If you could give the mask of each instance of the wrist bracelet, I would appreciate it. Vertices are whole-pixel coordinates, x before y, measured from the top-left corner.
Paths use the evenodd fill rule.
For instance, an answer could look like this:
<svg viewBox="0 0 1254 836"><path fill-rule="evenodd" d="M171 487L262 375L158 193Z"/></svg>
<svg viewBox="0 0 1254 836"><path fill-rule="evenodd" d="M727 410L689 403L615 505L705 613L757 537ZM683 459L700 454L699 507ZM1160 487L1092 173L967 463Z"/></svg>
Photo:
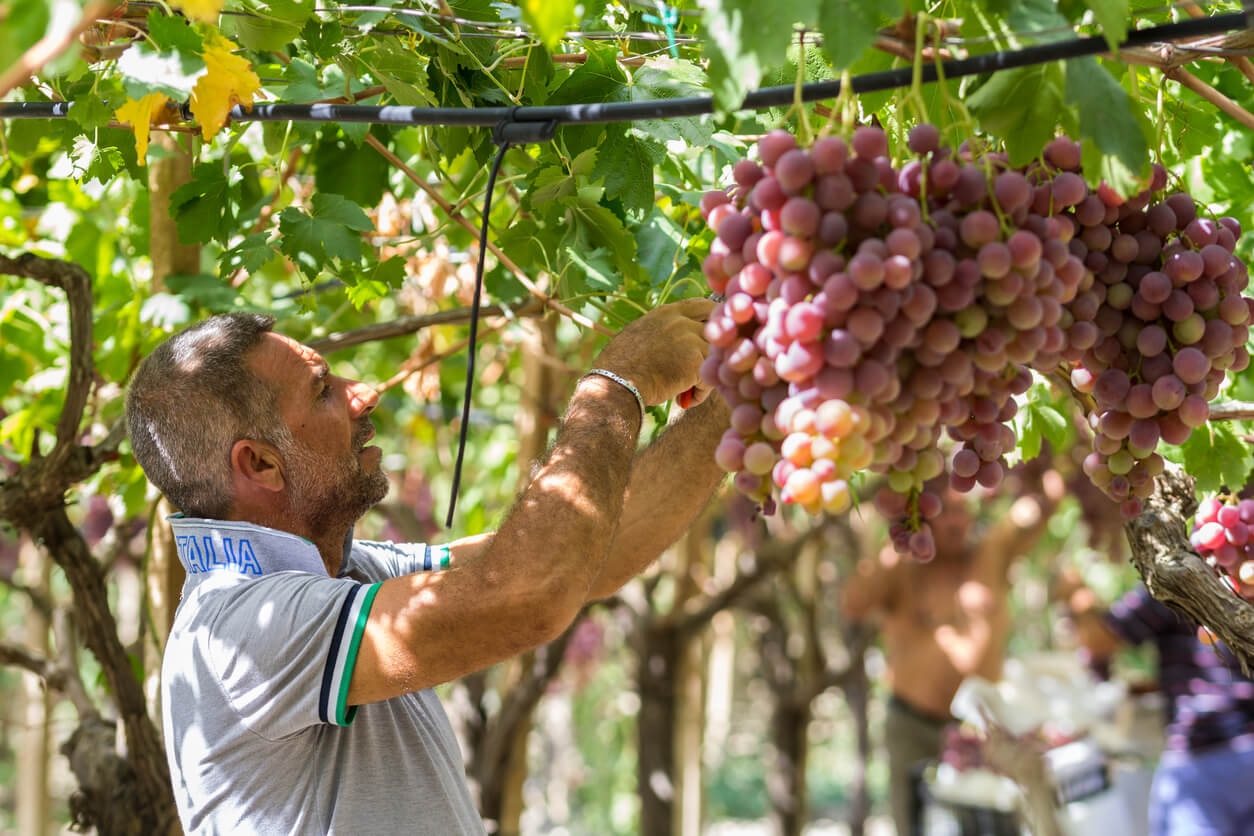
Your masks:
<svg viewBox="0 0 1254 836"><path fill-rule="evenodd" d="M607 370L594 368L590 370L579 379L578 383L591 376L600 376L608 379L620 385L628 390L635 398L639 407L640 411L641 422L643 423L646 408L642 397L639 391L631 382L620 376Z"/></svg>

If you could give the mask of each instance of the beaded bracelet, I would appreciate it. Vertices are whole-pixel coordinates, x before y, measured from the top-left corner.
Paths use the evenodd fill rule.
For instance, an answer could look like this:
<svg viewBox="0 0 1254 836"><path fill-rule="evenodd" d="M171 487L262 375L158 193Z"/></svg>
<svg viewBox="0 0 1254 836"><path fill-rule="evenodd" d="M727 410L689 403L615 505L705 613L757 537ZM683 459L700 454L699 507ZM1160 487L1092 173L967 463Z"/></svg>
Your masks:
<svg viewBox="0 0 1254 836"><path fill-rule="evenodd" d="M643 422L646 408L642 396L636 387L628 380L612 372L602 369L591 369L579 379L581 381L591 376L600 376L608 379L626 388L635 398L638 404L640 411L641 421Z"/></svg>

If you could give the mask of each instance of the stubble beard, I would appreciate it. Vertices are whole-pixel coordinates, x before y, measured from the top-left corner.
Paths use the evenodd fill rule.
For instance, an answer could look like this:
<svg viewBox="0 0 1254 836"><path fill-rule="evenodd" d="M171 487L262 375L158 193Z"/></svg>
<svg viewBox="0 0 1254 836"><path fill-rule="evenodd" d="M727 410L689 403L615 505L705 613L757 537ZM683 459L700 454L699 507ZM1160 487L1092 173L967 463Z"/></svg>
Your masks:
<svg viewBox="0 0 1254 836"><path fill-rule="evenodd" d="M336 458L321 456L300 441L294 441L285 453L290 478L289 511L305 521L311 531L321 534L332 533L352 526L368 510L382 500L388 492L390 484L386 474L380 469L369 471L362 469L359 457L361 446L355 437L352 452Z"/></svg>

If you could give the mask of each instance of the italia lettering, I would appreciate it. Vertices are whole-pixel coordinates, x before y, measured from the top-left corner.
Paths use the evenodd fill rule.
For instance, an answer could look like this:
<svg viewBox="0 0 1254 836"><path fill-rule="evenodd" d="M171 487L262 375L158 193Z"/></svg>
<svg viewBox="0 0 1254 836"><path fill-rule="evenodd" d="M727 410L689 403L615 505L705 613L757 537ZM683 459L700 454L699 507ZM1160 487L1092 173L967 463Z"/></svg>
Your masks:
<svg viewBox="0 0 1254 836"><path fill-rule="evenodd" d="M239 572L261 576L263 572L249 540L240 538L239 543L237 568Z"/></svg>
<svg viewBox="0 0 1254 836"><path fill-rule="evenodd" d="M223 569L256 576L262 575L263 571L250 541L246 538L235 538L211 535L203 535L199 537L179 534L176 538L176 547L189 573L194 574Z"/></svg>

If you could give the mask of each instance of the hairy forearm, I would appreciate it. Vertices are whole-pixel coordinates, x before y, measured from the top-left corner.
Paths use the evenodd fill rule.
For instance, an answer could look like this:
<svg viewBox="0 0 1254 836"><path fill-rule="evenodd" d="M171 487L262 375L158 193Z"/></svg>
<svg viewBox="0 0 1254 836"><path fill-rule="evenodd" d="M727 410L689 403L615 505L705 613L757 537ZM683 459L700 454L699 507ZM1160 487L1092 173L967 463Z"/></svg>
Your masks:
<svg viewBox="0 0 1254 836"><path fill-rule="evenodd" d="M705 506L726 475L714 460L714 450L728 425L728 408L720 396L712 394L703 403L690 409L655 442L638 455L632 469L621 519L603 571L596 581L590 597L595 599L610 595L643 569L684 533Z"/></svg>
<svg viewBox="0 0 1254 836"><path fill-rule="evenodd" d="M594 376L581 382L571 403L549 458L533 479L485 551L492 557L491 583L533 585L539 577L551 583L576 610L602 568L621 515L640 423L637 404L631 394L616 383Z"/></svg>

